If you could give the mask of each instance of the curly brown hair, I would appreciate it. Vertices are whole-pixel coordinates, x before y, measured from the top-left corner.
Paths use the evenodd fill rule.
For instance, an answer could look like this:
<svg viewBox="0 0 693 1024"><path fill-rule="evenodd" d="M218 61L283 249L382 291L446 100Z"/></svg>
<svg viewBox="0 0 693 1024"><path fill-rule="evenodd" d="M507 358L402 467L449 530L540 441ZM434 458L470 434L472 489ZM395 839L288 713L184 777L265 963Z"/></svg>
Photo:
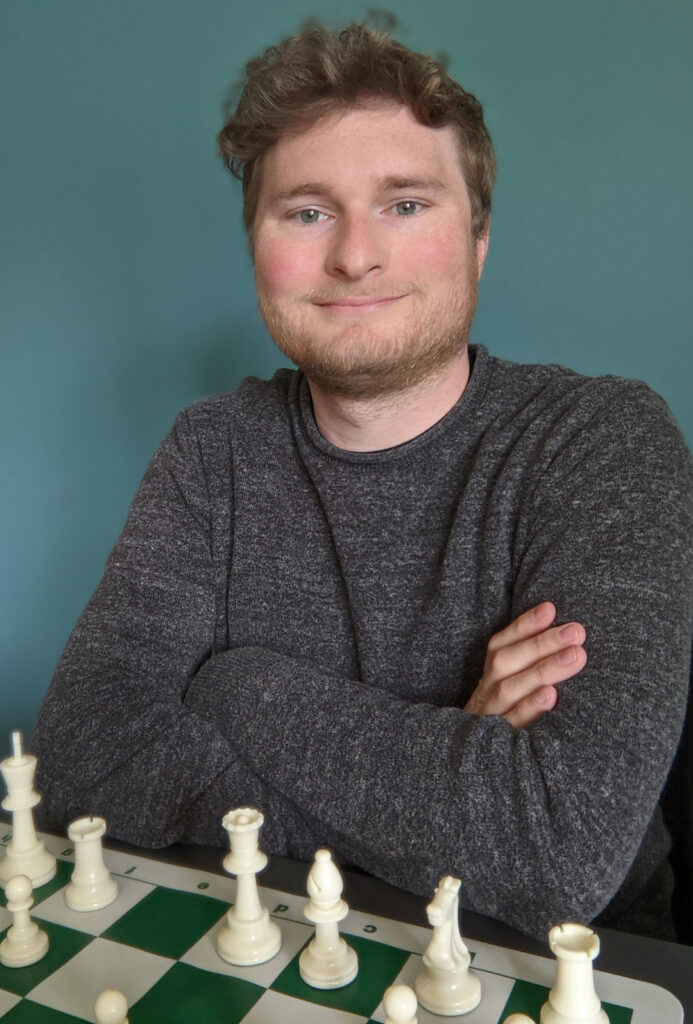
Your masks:
<svg viewBox="0 0 693 1024"><path fill-rule="evenodd" d="M317 25L283 41L247 63L240 100L218 136L220 153L228 169L242 181L244 201L243 219L247 232L251 235L260 190L263 156L284 133L310 126L329 113L379 98L407 105L419 123L432 127L454 126L458 134L462 168L470 198L474 238L481 237L488 225L496 164L492 143L484 122L480 102L449 75L441 62L405 47L385 32L364 25L354 24L336 32Z"/></svg>

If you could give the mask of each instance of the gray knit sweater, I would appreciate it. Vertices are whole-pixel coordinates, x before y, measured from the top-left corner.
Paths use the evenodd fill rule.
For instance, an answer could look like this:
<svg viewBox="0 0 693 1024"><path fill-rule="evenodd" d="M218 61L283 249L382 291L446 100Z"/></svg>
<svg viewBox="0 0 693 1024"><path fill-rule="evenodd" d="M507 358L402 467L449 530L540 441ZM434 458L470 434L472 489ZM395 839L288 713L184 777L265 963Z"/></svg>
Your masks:
<svg viewBox="0 0 693 1024"><path fill-rule="evenodd" d="M150 847L183 840L224 844L220 818L230 807L251 803L266 812L263 845L270 852L309 858L318 844L330 845L341 860L426 896L444 873L462 878L462 904L543 937L548 926L565 919L593 920L625 881L637 893L666 852L667 838L656 803L678 740L683 717L693 616L692 477L689 453L663 402L643 384L614 378L589 379L559 367L513 365L477 348L469 385L456 407L435 426L409 443L377 453L350 453L331 447L314 426L307 383L298 372L281 370L272 381L247 380L235 393L201 402L182 413L148 469L102 581L69 640L43 707L34 742L45 803L43 823L56 828L83 811L104 814L111 834ZM514 730L501 716L477 717L461 709L478 682L489 637L542 599L555 602L560 620L578 619L587 629L588 664L579 676L560 687L558 705L525 730Z"/></svg>

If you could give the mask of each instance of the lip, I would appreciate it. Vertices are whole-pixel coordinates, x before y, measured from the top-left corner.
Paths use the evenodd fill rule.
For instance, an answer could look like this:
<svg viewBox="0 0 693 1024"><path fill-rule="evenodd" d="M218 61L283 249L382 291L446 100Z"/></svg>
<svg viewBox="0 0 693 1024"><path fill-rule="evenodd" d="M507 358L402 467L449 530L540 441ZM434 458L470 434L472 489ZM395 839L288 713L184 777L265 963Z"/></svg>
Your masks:
<svg viewBox="0 0 693 1024"><path fill-rule="evenodd" d="M381 310L399 301L404 295L380 298L375 297L351 297L325 302L317 302L317 306L337 315L358 315Z"/></svg>

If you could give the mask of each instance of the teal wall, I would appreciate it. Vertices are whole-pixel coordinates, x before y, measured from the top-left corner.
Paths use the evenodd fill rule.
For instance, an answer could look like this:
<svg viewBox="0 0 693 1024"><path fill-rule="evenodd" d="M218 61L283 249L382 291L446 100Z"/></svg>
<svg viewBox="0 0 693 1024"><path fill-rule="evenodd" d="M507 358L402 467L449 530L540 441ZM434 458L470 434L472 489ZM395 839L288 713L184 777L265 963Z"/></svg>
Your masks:
<svg viewBox="0 0 693 1024"><path fill-rule="evenodd" d="M269 375L280 361L258 318L240 218L239 189L214 156L221 97L247 59L319 9L328 21L362 18L369 5L347 0L53 0L4 0L0 5L0 136L2 255L0 282L0 736L13 725L30 730L59 652L98 578L146 463L179 408L202 395L232 388L248 373ZM480 97L501 159L491 245L474 336L499 354L521 360L558 361L589 373L611 372L644 378L667 398L691 441L693 178L692 3L676 0L391 0L403 41L419 49L448 52L452 73Z"/></svg>

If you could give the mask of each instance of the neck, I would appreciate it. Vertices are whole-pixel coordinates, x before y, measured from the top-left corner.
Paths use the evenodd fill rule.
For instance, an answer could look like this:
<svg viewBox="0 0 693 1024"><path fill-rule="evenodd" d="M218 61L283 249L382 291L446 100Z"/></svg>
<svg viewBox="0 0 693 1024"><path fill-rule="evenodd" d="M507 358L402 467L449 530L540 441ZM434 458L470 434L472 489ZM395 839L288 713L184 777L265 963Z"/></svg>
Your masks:
<svg viewBox="0 0 693 1024"><path fill-rule="evenodd" d="M363 399L332 394L321 385L308 378L316 423L323 437L338 448L350 451L378 451L402 444L422 434L446 415L458 401L467 386L470 372L467 348L463 352L435 374L410 389L395 394Z"/></svg>

